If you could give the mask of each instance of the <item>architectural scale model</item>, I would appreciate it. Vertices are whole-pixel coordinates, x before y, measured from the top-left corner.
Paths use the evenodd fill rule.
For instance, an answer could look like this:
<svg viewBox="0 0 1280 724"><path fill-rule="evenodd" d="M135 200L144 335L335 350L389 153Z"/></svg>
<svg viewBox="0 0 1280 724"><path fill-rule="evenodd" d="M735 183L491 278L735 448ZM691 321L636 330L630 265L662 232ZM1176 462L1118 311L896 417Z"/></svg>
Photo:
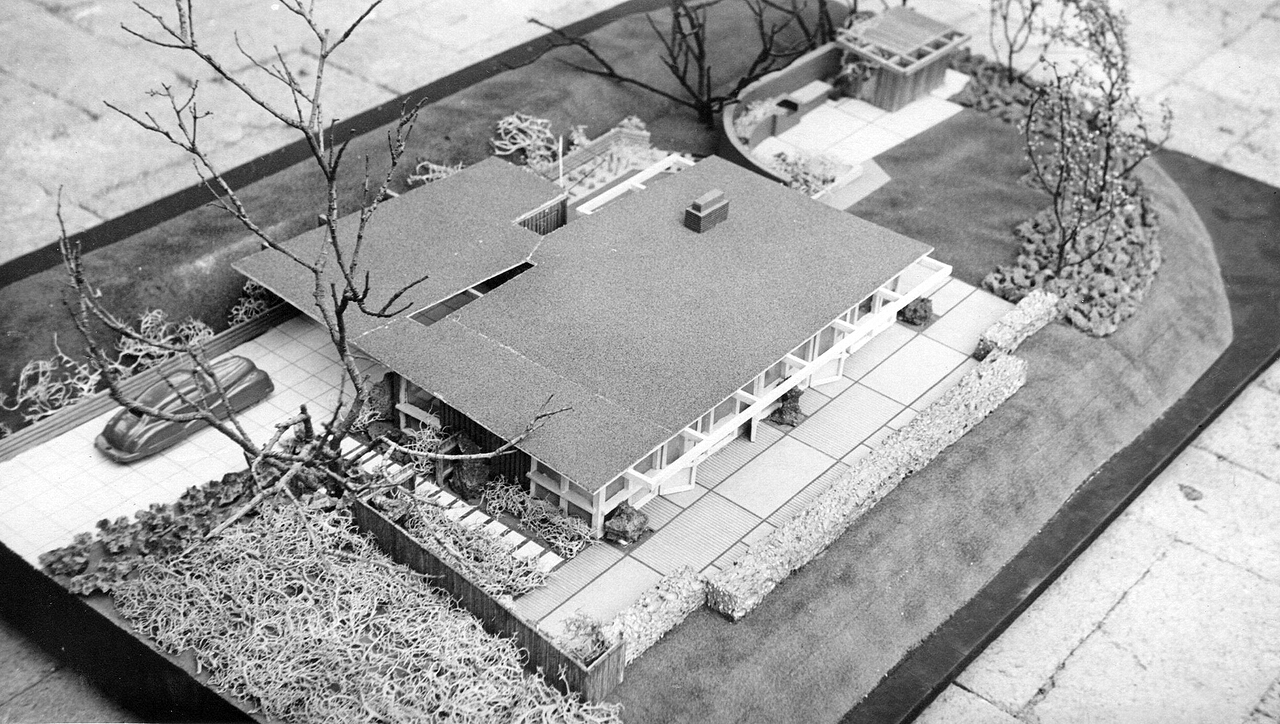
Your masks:
<svg viewBox="0 0 1280 724"><path fill-rule="evenodd" d="M697 479L699 463L738 436L752 437L786 391L838 378L850 353L893 324L898 309L946 284L952 268L929 257L930 247L859 218L833 209L715 156L693 164L673 156L582 201L582 214L557 186L502 160L490 159L388 202L367 229L365 268L388 289L428 273L432 276L415 290L416 305L395 319L352 319L353 342L391 374L401 425L442 425L496 445L519 434L548 398L563 411L494 463L494 470L601 530L606 517L625 501L638 508L659 495L690 490ZM237 262L236 268L306 313L314 311L312 286L280 252L265 251ZM289 242L296 248L312 247L322 239L318 230Z"/></svg>

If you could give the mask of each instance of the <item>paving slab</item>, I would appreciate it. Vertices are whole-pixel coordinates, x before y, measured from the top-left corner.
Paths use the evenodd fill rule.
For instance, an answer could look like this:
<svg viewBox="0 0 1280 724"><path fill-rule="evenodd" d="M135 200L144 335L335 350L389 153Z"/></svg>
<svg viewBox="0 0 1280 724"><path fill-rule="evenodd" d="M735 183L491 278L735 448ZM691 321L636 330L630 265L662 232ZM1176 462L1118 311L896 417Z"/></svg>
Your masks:
<svg viewBox="0 0 1280 724"><path fill-rule="evenodd" d="M682 566L688 565L695 570L700 570L711 563L758 524L761 519L713 491L705 495L632 551L630 555L664 575L669 575Z"/></svg>
<svg viewBox="0 0 1280 724"><path fill-rule="evenodd" d="M1124 597L1128 591L1173 544L1173 534L1126 513L1114 524L997 639L955 679L960 685L1009 712L1019 712L1029 704L1080 644L1092 634L1096 626Z"/></svg>
<svg viewBox="0 0 1280 724"><path fill-rule="evenodd" d="M761 518L767 518L810 482L834 464L836 459L788 435L768 448L716 487L716 492Z"/></svg>
<svg viewBox="0 0 1280 724"><path fill-rule="evenodd" d="M971 354L981 334L1015 306L1009 302L985 291L975 290L949 309L950 310L921 334L942 343L965 355Z"/></svg>
<svg viewBox="0 0 1280 724"><path fill-rule="evenodd" d="M562 635L564 631L563 622L568 618L580 613L598 621L607 622L629 606L643 593L658 583L663 578L661 574L631 557L625 557L609 568L584 588L561 605L539 622L539 627L555 635Z"/></svg>
<svg viewBox="0 0 1280 724"><path fill-rule="evenodd" d="M1280 436L1276 435L1280 427L1280 394L1257 385L1250 385L1225 412L1198 437L1196 445L1217 455L1223 456L1256 473L1274 479L1280 479Z"/></svg>
<svg viewBox="0 0 1280 724"><path fill-rule="evenodd" d="M950 684L923 714L914 720L914 724L1017 724L1018 720L982 697L955 684Z"/></svg>
<svg viewBox="0 0 1280 724"><path fill-rule="evenodd" d="M1228 460L1196 447L1190 447L1157 478L1131 509L1138 518L1226 561L1236 564L1276 583L1280 582L1280 521L1280 484L1262 477Z"/></svg>
<svg viewBox="0 0 1280 724"><path fill-rule="evenodd" d="M1244 720L1271 685L1280 664L1280 586L1185 543L1175 543L1168 552L1104 619L1098 629L1074 653L1046 687L1046 693L1031 705L1030 713L1042 724L1110 721L1227 722Z"/></svg>
<svg viewBox="0 0 1280 724"><path fill-rule="evenodd" d="M855 381L866 375L914 337L916 333L900 323L895 323L855 351L845 363L844 377Z"/></svg>
<svg viewBox="0 0 1280 724"><path fill-rule="evenodd" d="M931 388L944 379L963 362L968 359L966 355L922 334L906 344L881 365L860 380L861 384L893 400L903 406L910 405Z"/></svg>
<svg viewBox="0 0 1280 724"><path fill-rule="evenodd" d="M958 279L952 278L938 290L929 296L934 314L941 316L946 314L959 303L975 291L975 287Z"/></svg>
<svg viewBox="0 0 1280 724"><path fill-rule="evenodd" d="M834 458L842 457L878 430L902 410L903 405L861 384L855 384L829 403L794 431L790 436Z"/></svg>

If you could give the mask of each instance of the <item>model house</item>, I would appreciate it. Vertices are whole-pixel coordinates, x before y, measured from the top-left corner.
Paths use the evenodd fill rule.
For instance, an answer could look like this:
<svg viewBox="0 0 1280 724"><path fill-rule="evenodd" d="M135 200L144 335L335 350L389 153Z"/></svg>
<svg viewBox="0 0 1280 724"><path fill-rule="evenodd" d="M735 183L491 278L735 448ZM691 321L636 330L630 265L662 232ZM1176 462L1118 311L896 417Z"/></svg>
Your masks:
<svg viewBox="0 0 1280 724"><path fill-rule="evenodd" d="M415 305L393 320L354 315L349 321L354 344L393 375L402 425L436 420L489 446L518 435L549 397L553 407L569 407L494 463L494 470L600 529L606 516L624 501L640 507L656 496L690 490L696 483L699 464L740 435L750 439L786 390L838 379L850 354L893 323L897 309L945 284L951 268L928 257L932 248L849 214L834 210L723 159L710 157L690 166L669 159L584 201L589 215L570 207L558 186L496 158L388 201L369 225L361 262L378 289L392 290L427 272L431 276L410 294ZM235 267L306 313L313 314L311 278L276 251L265 251L238 262ZM319 229L289 242L303 249L323 242ZM340 222L349 237L358 221L350 216Z"/></svg>

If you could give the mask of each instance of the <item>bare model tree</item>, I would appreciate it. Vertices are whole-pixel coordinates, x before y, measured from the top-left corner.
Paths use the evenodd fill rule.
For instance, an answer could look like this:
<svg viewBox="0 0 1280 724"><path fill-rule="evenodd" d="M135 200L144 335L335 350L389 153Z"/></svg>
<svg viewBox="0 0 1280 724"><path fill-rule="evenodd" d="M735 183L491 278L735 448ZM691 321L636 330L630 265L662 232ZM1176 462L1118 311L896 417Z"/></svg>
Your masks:
<svg viewBox="0 0 1280 724"><path fill-rule="evenodd" d="M1132 171L1168 138L1172 119L1167 106L1161 108L1161 117L1152 125L1133 94L1125 33L1127 20L1104 0L1076 0L1070 5L1078 20L1070 34L1060 35L1062 41L1086 51L1087 63L1068 71L1050 64L1052 78L1037 88L1029 106L1023 132L1034 183L1052 196L1052 211L1058 234L1055 273L1060 274L1066 265L1086 262L1106 249L1106 240L1115 237L1115 225L1123 208L1132 201L1137 192Z"/></svg>
<svg viewBox="0 0 1280 724"><path fill-rule="evenodd" d="M661 61L678 86L678 90L670 90L622 73L585 38L568 34L536 19L529 21L551 31L557 40L557 46L576 46L589 55L596 67L567 63L578 70L639 88L694 110L705 125L711 126L717 113L745 87L766 74L785 66L798 56L835 38L835 31L828 0L817 0L815 22L806 21L809 10L808 0L743 0L753 16L759 48L745 72L727 92L717 92L723 82L714 78L713 69L716 65L708 40L708 12L724 0L670 0L670 20L664 30L650 14L645 17L662 45Z"/></svg>
<svg viewBox="0 0 1280 724"><path fill-rule="evenodd" d="M1006 75L1008 82L1012 83L1021 76L1014 66L1015 56L1025 48L1033 35L1040 27L1040 18L1045 4L1044 0L992 0L990 10L989 34L992 47L997 49L1001 47L999 40L1004 40Z"/></svg>
<svg viewBox="0 0 1280 724"><path fill-rule="evenodd" d="M176 18L170 19L139 6L154 23L154 36L123 28L147 43L192 55L274 119L302 135L312 160L325 180L324 243L309 257L282 243L255 222L200 143L200 124L209 114L198 107L196 85L184 93L167 86L151 94L166 101L172 116L165 125L148 112L140 115L112 106L117 112L187 153L202 181L214 198L213 204L229 213L266 247L284 255L314 280L313 302L341 364L344 390L348 384L353 391L350 403L344 403L341 391L332 416L317 427L304 404L296 417L277 425L274 435L263 444L251 438L231 409L202 344L178 340L159 343L165 352L186 358L205 387L199 396L187 396L174 389L193 412L175 414L147 406L123 391L120 375L93 333L104 328L125 340L154 345L103 305L99 291L86 276L78 244L71 244L63 228L61 247L64 263L76 295L71 305L76 324L86 341L91 362L100 371L113 399L132 412L174 422L204 421L240 446L261 492L224 526L253 507L270 490L286 489L297 476L329 481L344 490L347 482L338 446L351 432L370 400L370 384L358 365L347 333L351 315L396 316L411 307L407 297L427 276L394 290L382 291L360 263L367 225L387 195L420 108L407 105L387 137L388 169L378 180L371 177L369 157L365 158L358 227L348 239L339 233L339 173L351 140L333 142L332 124L326 120L322 92L328 59L383 0L374 0L338 35L319 25L309 0L280 0L280 5L303 22L318 45L309 89L277 47L273 62L261 62L236 42L241 54L270 81L286 89L289 106L279 106L199 45L191 0L176 0ZM549 399L522 432L500 450L470 455L447 455L416 450L412 454L440 459L481 459L506 453L560 410L549 410ZM281 446L281 438L292 426L303 432L293 446Z"/></svg>

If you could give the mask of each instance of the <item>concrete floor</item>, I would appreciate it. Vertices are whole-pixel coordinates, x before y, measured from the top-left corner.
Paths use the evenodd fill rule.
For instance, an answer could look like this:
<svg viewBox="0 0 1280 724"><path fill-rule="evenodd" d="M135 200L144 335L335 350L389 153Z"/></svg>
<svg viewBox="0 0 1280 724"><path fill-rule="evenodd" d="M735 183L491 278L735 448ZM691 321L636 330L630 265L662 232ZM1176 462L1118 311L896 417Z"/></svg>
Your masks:
<svg viewBox="0 0 1280 724"><path fill-rule="evenodd" d="M1280 721L1280 614L1280 440L1280 367L1272 366L1009 631L984 652L920 720L930 722L1208 721L1261 723ZM0 118L7 132L0 150L0 259L12 258L53 240L53 196L65 184L68 222L73 232L155 200L192 182L185 164L101 106L104 98L138 109L145 88L200 75L189 65L161 57L118 30L129 3L86 0L10 0L0 26ZM1177 119L1170 147L1280 187L1280 0L1140 0L1127 3L1135 78L1143 98L1168 101ZM335 73L349 90L335 92L330 110L346 116L538 34L522 20L530 14L560 24L594 13L615 0L529 0L479 4L452 0L387 0ZM0 629L0 721L122 721L131 717L5 626ZM255 157L286 140L205 77L220 111L217 159L226 167ZM275 4L227 0L218 16L197 17L197 26L213 34L222 22L253 30L246 43L257 53L278 35L281 15ZM910 6L973 31L975 49L986 45L985 4L979 0L912 0Z"/></svg>

